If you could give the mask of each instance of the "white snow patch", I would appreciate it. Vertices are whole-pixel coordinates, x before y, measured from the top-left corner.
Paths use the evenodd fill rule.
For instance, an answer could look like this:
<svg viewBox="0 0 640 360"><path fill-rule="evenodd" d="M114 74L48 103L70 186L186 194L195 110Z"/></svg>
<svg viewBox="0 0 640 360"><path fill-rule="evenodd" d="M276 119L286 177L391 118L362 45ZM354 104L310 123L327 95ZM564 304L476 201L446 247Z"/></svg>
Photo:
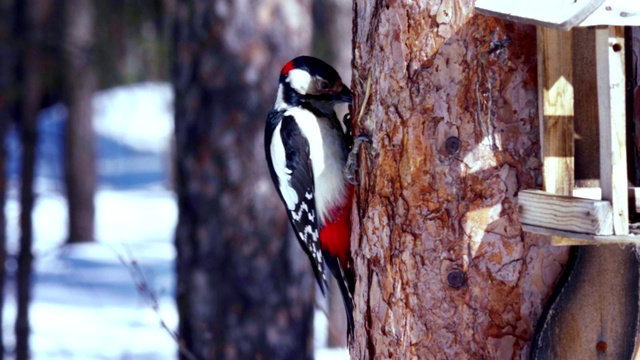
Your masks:
<svg viewBox="0 0 640 360"><path fill-rule="evenodd" d="M344 348L323 348L316 351L315 356L315 360L347 360L351 359L349 355L348 349Z"/></svg>
<svg viewBox="0 0 640 360"><path fill-rule="evenodd" d="M114 88L102 91L95 95L93 100L94 110L94 127L97 133L111 138L126 144L136 149L157 152L164 151L168 149L173 131L173 91L169 83L144 83Z"/></svg>
<svg viewBox="0 0 640 360"><path fill-rule="evenodd" d="M161 320L173 331L177 328L178 321L173 290L175 280L173 236L177 217L177 209L173 194L168 191L154 191L146 190L124 191L100 190L96 197L96 234L99 242L65 247L67 210L64 198L54 193L48 193L37 198L34 211L34 283L30 310L32 359L176 359L177 344L160 324ZM16 309L13 282L8 282L4 313L5 342L10 349L16 341L12 332ZM10 231L8 235L10 251L15 254L18 247L18 223L19 208L16 197L8 198L6 209ZM155 293L159 306L157 314L138 290L130 272L132 261L136 262L151 290ZM9 260L8 267L15 267L15 260Z"/></svg>

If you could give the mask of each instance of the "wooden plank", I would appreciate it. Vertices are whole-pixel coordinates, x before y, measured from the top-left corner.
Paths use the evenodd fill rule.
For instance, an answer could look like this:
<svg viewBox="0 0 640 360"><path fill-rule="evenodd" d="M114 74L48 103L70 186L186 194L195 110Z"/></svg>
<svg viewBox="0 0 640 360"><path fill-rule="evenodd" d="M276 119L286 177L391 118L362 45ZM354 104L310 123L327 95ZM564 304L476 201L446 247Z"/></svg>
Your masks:
<svg viewBox="0 0 640 360"><path fill-rule="evenodd" d="M551 28L566 30L582 22L602 4L605 0L540 0L536 1L522 0L476 0L475 4L475 8L477 12L485 15L497 17L513 21Z"/></svg>
<svg viewBox="0 0 640 360"><path fill-rule="evenodd" d="M599 25L620 26L640 26L640 1L636 0L606 0L597 9L578 25L582 27Z"/></svg>
<svg viewBox="0 0 640 360"><path fill-rule="evenodd" d="M635 26L628 29L627 39L628 43L625 50L628 50L625 60L629 62L625 65L628 70L627 76L627 82L629 89L627 101L629 102L627 109L633 112L627 115L628 123L628 130L635 129L628 136L627 144L635 144L628 150L628 159L632 157L633 165L628 167L629 171L634 171L629 176L629 180L635 184L640 186L640 26Z"/></svg>
<svg viewBox="0 0 640 360"><path fill-rule="evenodd" d="M580 233L555 229L532 225L522 224L523 231L544 235L551 236L551 244L555 246L589 245L602 245L625 244L640 244L640 235L633 234L621 235L597 235Z"/></svg>
<svg viewBox="0 0 640 360"><path fill-rule="evenodd" d="M628 196L625 129L626 125L625 102L624 42L624 30L620 27L600 27L596 30L596 43L597 85L599 116L600 142L600 183L602 191L602 198L611 202L614 214L613 224L615 234L620 235L627 234L629 221L628 212Z"/></svg>
<svg viewBox="0 0 640 360"><path fill-rule="evenodd" d="M570 32L542 28L538 27L537 31L538 45L538 80L540 115L540 130L542 146L543 172L543 189L548 192L566 195L570 195L573 187L574 175L574 142L573 103L572 38Z"/></svg>
<svg viewBox="0 0 640 360"><path fill-rule="evenodd" d="M557 195L537 190L521 190L518 194L518 204L521 223L536 226L579 233L599 235L613 235L613 216L611 204L607 201L586 199Z"/></svg>
<svg viewBox="0 0 640 360"><path fill-rule="evenodd" d="M551 235L551 245L556 246L591 246L614 245L622 245L631 244L640 245L640 237L632 235L603 235L584 238L576 236L572 233L565 234Z"/></svg>

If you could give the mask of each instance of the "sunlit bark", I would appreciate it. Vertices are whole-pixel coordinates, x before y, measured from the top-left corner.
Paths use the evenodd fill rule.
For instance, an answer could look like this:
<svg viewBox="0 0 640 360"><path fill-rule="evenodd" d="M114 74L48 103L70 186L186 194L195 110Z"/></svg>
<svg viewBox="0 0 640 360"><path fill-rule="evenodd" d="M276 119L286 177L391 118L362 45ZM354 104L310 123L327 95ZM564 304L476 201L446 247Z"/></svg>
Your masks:
<svg viewBox="0 0 640 360"><path fill-rule="evenodd" d="M370 134L373 141L369 156L360 153L361 179L354 216L358 219L353 231L352 244L356 275L356 340L350 352L354 358L487 359L524 358L544 299L548 296L566 259L566 249L550 247L546 238L523 233L518 221L517 190L534 187L540 180L536 82L536 29L472 14L472 1L456 1L406 2L355 1L354 89L357 96L355 115L362 111L364 116L356 122L357 132ZM368 101L364 103L368 80L371 84Z"/></svg>

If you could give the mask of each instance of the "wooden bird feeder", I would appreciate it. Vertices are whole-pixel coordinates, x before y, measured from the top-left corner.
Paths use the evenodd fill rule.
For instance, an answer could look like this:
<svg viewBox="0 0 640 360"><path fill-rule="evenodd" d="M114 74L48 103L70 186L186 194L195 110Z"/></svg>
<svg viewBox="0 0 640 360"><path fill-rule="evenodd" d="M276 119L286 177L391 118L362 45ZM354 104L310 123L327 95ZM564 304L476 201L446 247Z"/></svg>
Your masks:
<svg viewBox="0 0 640 360"><path fill-rule="evenodd" d="M583 27L603 25L608 26L640 26L640 2L633 0L539 0L535 1L519 0L476 0L475 5L476 11L485 15L497 17L517 22L525 23L552 29L570 30L574 27Z"/></svg>
<svg viewBox="0 0 640 360"><path fill-rule="evenodd" d="M629 55L635 50L636 58L626 57L637 65L640 45L633 45L633 38L640 38L640 0L476 0L476 12L537 26L537 46L541 155L543 163L543 190L521 190L517 197L523 231L549 235L553 245L595 245L631 243L637 246L582 246L572 248L565 270L538 321L530 351L530 359L625 359L640 358L638 334L640 321L640 264L637 253L640 236L636 226L630 226L630 214L635 219L640 211L638 188L629 186L627 158L632 159L631 169L637 168L636 154L629 156L627 148L628 135L640 130L627 119L628 99L633 99L626 75L625 52ZM632 178L637 178L638 171L632 171Z"/></svg>
<svg viewBox="0 0 640 360"><path fill-rule="evenodd" d="M476 11L483 14L538 26L538 75L540 126L543 167L543 190L520 190L519 195L519 207L522 226L525 231L550 235L554 245L582 245L614 243L640 243L640 234L629 229L629 203L633 212L640 208L640 202L636 202L638 188L629 187L627 174L626 119L625 35L624 26L640 26L640 0L476 0ZM580 167L596 167L599 159L599 171L590 182L598 187L574 187L574 179ZM574 143L576 135L581 137L581 147Z"/></svg>

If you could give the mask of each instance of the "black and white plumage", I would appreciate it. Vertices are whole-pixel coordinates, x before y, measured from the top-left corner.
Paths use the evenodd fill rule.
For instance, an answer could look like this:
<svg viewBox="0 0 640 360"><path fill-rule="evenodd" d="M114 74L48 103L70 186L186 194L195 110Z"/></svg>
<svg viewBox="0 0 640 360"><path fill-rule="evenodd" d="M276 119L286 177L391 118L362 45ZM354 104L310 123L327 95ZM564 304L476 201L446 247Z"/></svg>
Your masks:
<svg viewBox="0 0 640 360"><path fill-rule="evenodd" d="M315 188L313 181L309 181L313 176L309 142L302 132L294 117L286 112L269 112L267 127L273 127L273 132L268 131L264 144L271 144L266 151L271 160L270 173L280 195L286 206L291 224L298 239L309 257L318 265L313 269L322 290L326 278L324 273L322 253L319 238L319 229L314 196Z"/></svg>
<svg viewBox="0 0 640 360"><path fill-rule="evenodd" d="M268 115L265 133L265 151L271 177L284 204L292 227L300 244L308 256L320 288L324 292L326 287L325 262L338 280L347 312L350 334L353 329L352 308L353 279L347 268L349 247L351 202L352 190L343 173L351 144L350 125L340 121L335 112L335 104L352 102L352 93L343 83L336 71L326 63L313 57L302 56L294 59L285 65L281 71L276 101Z"/></svg>

